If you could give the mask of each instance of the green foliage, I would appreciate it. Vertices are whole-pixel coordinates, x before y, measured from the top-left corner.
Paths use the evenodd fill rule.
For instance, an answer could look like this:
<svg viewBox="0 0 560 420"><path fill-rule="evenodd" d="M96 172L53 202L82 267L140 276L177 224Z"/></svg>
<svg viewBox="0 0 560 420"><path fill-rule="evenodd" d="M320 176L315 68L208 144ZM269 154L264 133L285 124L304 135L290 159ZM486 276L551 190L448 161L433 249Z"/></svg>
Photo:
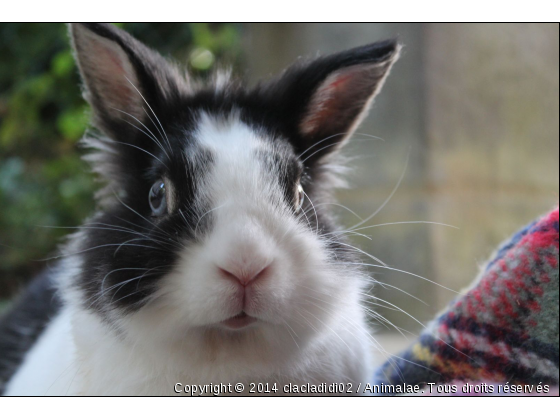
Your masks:
<svg viewBox="0 0 560 420"><path fill-rule="evenodd" d="M57 243L70 230L47 228L40 226L78 226L94 209L93 194L95 186L86 164L82 162L76 143L83 134L88 122L88 107L81 97L78 74L69 46L66 26L62 24L11 23L0 25L0 294L0 298L7 296L45 265L37 259L44 258L55 249ZM239 55L239 28L231 24L165 24L131 23L118 25L166 56L171 56L190 67L191 72L202 76L212 68L217 58L235 64Z"/></svg>

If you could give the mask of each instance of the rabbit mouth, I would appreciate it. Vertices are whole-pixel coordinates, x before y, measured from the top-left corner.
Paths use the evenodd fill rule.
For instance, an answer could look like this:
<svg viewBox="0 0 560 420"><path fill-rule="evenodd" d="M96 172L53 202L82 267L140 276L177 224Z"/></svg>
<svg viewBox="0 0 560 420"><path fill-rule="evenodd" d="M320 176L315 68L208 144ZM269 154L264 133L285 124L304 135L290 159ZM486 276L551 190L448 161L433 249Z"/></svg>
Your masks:
<svg viewBox="0 0 560 420"><path fill-rule="evenodd" d="M257 321L257 319L249 315L243 311L236 315L221 322L221 324L229 329L233 329L235 330L244 328L252 324Z"/></svg>

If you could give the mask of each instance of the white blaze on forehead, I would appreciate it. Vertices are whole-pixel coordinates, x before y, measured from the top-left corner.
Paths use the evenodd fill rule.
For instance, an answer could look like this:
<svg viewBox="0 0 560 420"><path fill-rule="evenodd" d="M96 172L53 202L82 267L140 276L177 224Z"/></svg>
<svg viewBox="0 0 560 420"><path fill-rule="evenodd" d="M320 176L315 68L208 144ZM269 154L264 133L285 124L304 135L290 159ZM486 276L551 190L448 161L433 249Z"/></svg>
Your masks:
<svg viewBox="0 0 560 420"><path fill-rule="evenodd" d="M212 116L206 113L202 113L198 121L196 137L200 145L207 147L216 152L226 151L229 152L239 152L253 150L264 146L262 138L251 128L240 120L238 114L234 113L224 117L218 117ZM225 154L224 157L228 156L230 154ZM243 153L246 155L251 153Z"/></svg>
<svg viewBox="0 0 560 420"><path fill-rule="evenodd" d="M233 199L239 205L254 204L265 205L270 202L272 197L281 197L278 181L278 174L272 173L272 168L265 166L263 159L259 158L259 153L273 152L272 142L240 120L237 114L233 113L226 117L216 117L203 113L200 118L195 136L199 146L211 151L213 158L210 171L209 186L212 203L217 206L231 204Z"/></svg>
<svg viewBox="0 0 560 420"><path fill-rule="evenodd" d="M203 295L208 297L201 301L216 299L216 295L210 292L214 286L218 290L229 285L219 278L209 287L208 279L215 278L216 266L231 272L257 272L281 257L278 246L280 236L285 232L293 216L289 216L280 185L278 171L266 163L265 159L269 154L276 153L273 141L240 121L237 115L219 118L204 114L200 117L195 135L198 147L208 150L213 155L200 193L207 208L202 217L211 217L214 223L194 260L187 259L191 272L206 273L204 282L193 282L192 288L199 290L198 296ZM230 317L236 313L226 313ZM189 251L186 258L192 257Z"/></svg>

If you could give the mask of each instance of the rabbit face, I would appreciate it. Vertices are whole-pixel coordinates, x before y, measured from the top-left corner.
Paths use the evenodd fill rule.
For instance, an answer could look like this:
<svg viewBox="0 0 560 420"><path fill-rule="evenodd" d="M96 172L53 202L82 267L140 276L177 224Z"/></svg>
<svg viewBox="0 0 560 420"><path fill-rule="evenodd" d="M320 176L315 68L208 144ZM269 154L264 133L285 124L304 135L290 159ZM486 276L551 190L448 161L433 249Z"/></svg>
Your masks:
<svg viewBox="0 0 560 420"><path fill-rule="evenodd" d="M76 56L99 135L84 140L86 145L96 150L87 157L106 185L99 195L100 210L69 244L78 271L67 286L75 306L97 318L121 336L149 351L165 349L178 356L184 351L206 360L234 361L238 366L283 363L342 324L351 326L364 318L359 300L365 278L353 263L352 250L328 213L331 189L336 185L337 152L363 117L399 52L395 42L378 43L291 67L278 78L248 90L220 76L214 83L198 86L175 67L124 32L109 25L73 25L71 29Z"/></svg>

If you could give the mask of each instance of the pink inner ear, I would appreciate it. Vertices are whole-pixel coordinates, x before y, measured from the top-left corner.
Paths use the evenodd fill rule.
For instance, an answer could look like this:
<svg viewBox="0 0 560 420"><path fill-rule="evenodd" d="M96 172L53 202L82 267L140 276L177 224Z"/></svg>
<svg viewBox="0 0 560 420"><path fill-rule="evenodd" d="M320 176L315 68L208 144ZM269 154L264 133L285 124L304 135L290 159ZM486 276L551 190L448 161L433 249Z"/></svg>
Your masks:
<svg viewBox="0 0 560 420"><path fill-rule="evenodd" d="M300 126L302 133L306 135L314 135L321 131L322 128L326 128L331 125L337 125L335 119L340 118L345 118L350 111L363 104L364 101L362 97L365 92L358 92L360 75L363 73L363 66L355 66L333 74L329 76L313 96L309 106L308 111Z"/></svg>
<svg viewBox="0 0 560 420"><path fill-rule="evenodd" d="M134 95L140 96L127 79L127 78L137 85L135 73L123 52L117 50L111 46L100 43L95 43L91 47L95 61L93 72L93 76L98 80L97 87L98 93L107 106L127 112L134 115L139 111L136 108L137 102Z"/></svg>
<svg viewBox="0 0 560 420"><path fill-rule="evenodd" d="M113 50L109 48L102 45L96 45L94 48L97 57L105 57L108 62L105 62L104 64L106 68L112 68L116 70L118 69L122 74L123 68L121 62L116 56Z"/></svg>
<svg viewBox="0 0 560 420"><path fill-rule="evenodd" d="M344 84L354 75L350 74L345 74L347 75L340 75L337 79L333 81L329 87L329 88L336 89L344 87Z"/></svg>

